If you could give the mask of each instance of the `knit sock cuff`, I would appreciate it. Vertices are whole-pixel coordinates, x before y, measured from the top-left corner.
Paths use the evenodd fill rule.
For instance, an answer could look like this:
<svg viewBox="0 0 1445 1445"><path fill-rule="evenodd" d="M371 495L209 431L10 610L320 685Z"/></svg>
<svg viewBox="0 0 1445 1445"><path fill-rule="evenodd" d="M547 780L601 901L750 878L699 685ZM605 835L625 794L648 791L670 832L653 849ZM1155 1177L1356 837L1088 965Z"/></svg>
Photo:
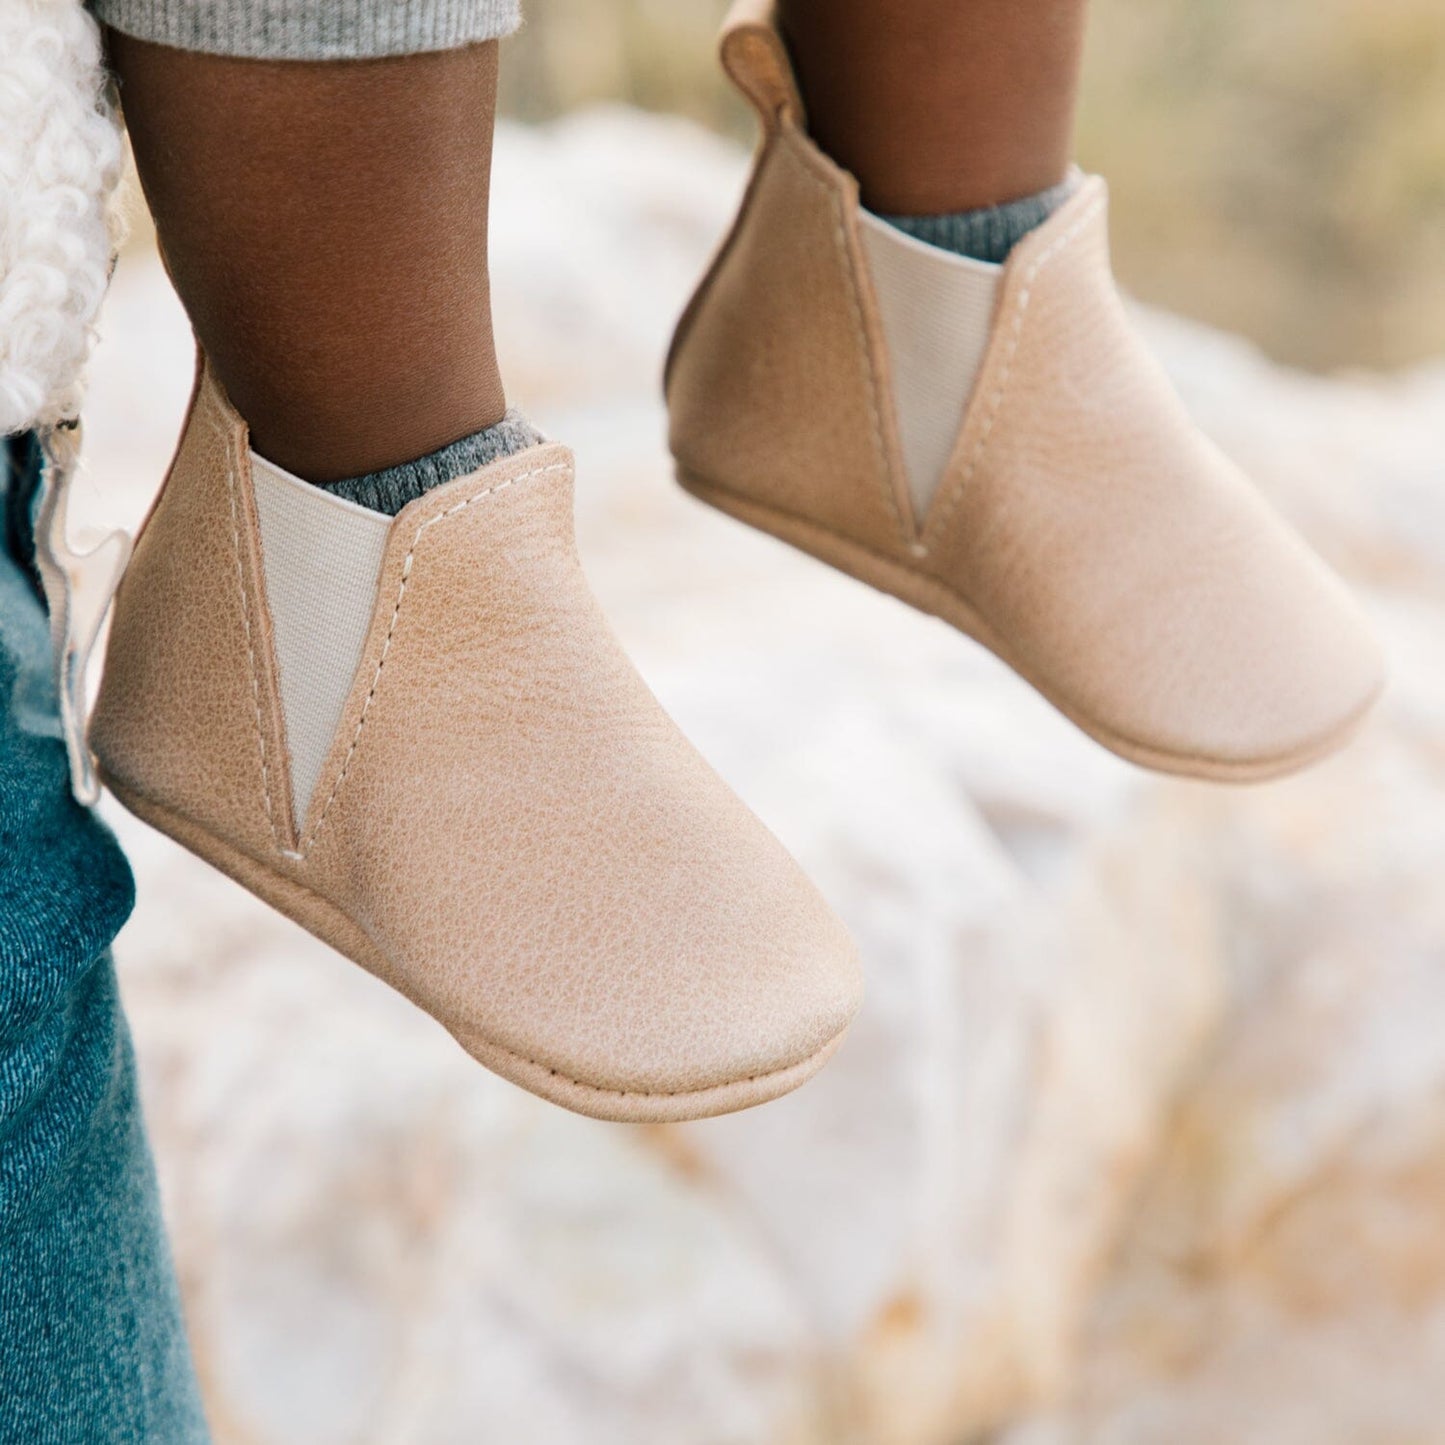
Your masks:
<svg viewBox="0 0 1445 1445"><path fill-rule="evenodd" d="M1002 263L1016 244L1046 219L1073 194L1080 182L1079 174L1072 172L1062 182L1041 192L996 206L947 214L910 216L884 215L880 218L918 240L957 254L992 263Z"/></svg>
<svg viewBox="0 0 1445 1445"><path fill-rule="evenodd" d="M238 57L289 60L335 60L372 58L451 49L508 36L520 25L520 0L341 0L90 0L90 8L101 23L140 39L181 49Z"/></svg>
<svg viewBox="0 0 1445 1445"><path fill-rule="evenodd" d="M494 462L538 444L544 438L520 411L510 408L501 421L484 430L454 442L426 456L377 472L326 484L320 489L377 512L394 517L409 503L435 487L473 473Z"/></svg>

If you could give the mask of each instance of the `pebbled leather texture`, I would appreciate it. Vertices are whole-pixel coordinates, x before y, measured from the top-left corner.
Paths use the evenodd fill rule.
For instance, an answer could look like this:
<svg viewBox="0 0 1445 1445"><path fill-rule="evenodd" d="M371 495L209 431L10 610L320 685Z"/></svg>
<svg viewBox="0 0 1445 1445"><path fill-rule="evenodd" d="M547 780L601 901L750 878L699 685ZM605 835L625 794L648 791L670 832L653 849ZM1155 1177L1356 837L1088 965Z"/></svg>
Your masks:
<svg viewBox="0 0 1445 1445"><path fill-rule="evenodd" d="M1106 186L1096 176L1015 249L1006 264L990 341L950 464L926 517L913 518L899 475L889 371L865 257L857 244L857 185L816 150L791 113L761 108L766 134L738 221L680 322L666 373L671 445L682 479L702 496L974 633L1098 739L1136 761L1198 776L1264 776L1313 759L1350 734L1383 686L1381 656L1351 596L1194 424L1131 326L1109 269ZM750 55L764 55L770 76L779 52L756 38L773 24L770 5L742 0L725 25L723 48L735 79ZM744 93L757 96L759 83L738 78Z"/></svg>
<svg viewBox="0 0 1445 1445"><path fill-rule="evenodd" d="M682 737L625 657L584 581L572 534L573 456L560 445L539 445L423 495L393 519L365 652L306 818L293 820L275 760L284 750L247 474L245 429L209 375L203 375L176 462L123 585L91 743L120 798L337 945L435 1016L484 1062L542 1094L601 1118L658 1119L722 1112L785 1091L831 1051L858 1006L862 982L852 942L794 861ZM238 588L229 518L238 496L242 587Z"/></svg>
<svg viewBox="0 0 1445 1445"><path fill-rule="evenodd" d="M744 476L782 507L854 536L903 539L909 526L910 506L892 410L882 404L889 390L881 328L867 285L857 226L856 184L810 144L790 119L783 119L744 203L743 217L707 283L704 304L682 323L666 379L673 450L687 465L707 477Z"/></svg>
<svg viewBox="0 0 1445 1445"><path fill-rule="evenodd" d="M90 729L91 746L112 773L137 780L187 817L221 832L249 853L273 852L293 844L286 759L257 532L246 454L245 430L199 362L190 413L167 481L144 524L116 597L104 675Z"/></svg>

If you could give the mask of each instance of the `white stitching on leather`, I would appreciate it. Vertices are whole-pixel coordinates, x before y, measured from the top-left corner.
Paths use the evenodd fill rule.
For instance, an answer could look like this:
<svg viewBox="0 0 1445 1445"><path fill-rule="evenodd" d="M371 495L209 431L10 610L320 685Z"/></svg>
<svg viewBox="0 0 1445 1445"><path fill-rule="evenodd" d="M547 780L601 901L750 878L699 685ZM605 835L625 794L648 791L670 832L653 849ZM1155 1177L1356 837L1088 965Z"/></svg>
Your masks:
<svg viewBox="0 0 1445 1445"><path fill-rule="evenodd" d="M1051 243L1033 262L1025 274L1015 307L1008 349L1000 372L998 384L990 397L989 408L979 435L963 473L944 499L942 507L925 521L925 533L934 533L946 523L975 472L983 456L1010 380L1013 365L1021 338L1024 316L1030 301L1033 284L1045 266L1073 241L1104 205L1106 197L1100 196L1082 213L1069 229Z"/></svg>
<svg viewBox="0 0 1445 1445"><path fill-rule="evenodd" d="M310 836L301 845L300 856L304 858L319 835L332 805L339 793L356 753L370 706L375 695L397 626L408 583L416 548L421 536L429 527L452 516L476 502L533 478L551 473L571 471L569 463L556 463L515 476L472 495L418 525L403 562L397 596L382 649L344 761Z"/></svg>
<svg viewBox="0 0 1445 1445"><path fill-rule="evenodd" d="M794 1062L747 1076L741 1076L712 1085L676 1090L628 1090L590 1084L567 1075L557 1068L496 1043L488 1042L483 1046L509 1059L539 1070L545 1069L549 1075L580 1091L616 1098L665 1099L715 1097L745 1085L775 1079L800 1070L837 1045L847 1030L846 1024L844 1029L830 1038L811 1053Z"/></svg>
<svg viewBox="0 0 1445 1445"><path fill-rule="evenodd" d="M272 807L270 782L260 704L255 652L249 615L249 604L241 563L233 440L222 418L213 414L211 420L216 436L224 451L232 526L233 555L246 644L253 703L253 710L261 771L263 803L273 844L279 851L281 844Z"/></svg>

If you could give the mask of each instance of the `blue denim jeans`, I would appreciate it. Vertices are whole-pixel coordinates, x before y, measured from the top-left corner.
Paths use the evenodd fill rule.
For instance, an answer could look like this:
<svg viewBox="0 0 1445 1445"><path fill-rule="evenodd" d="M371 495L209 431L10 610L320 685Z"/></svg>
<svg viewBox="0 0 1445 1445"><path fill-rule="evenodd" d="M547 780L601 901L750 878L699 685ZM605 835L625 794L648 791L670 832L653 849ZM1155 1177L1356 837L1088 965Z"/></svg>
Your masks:
<svg viewBox="0 0 1445 1445"><path fill-rule="evenodd" d="M166 1445L207 1440L137 1096L134 1059L108 947L133 905L133 881L127 864L110 832L71 798L50 670L48 624L30 563L29 498L34 478L25 441L0 438L0 475L5 525L0 541L0 1441L5 1445Z"/></svg>

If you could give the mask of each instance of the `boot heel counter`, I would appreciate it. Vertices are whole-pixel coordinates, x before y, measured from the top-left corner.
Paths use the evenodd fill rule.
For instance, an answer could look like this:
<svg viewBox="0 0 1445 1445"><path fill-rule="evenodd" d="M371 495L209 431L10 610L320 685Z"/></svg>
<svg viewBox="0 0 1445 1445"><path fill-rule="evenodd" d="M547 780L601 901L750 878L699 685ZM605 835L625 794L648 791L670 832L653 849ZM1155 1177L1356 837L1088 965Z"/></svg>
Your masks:
<svg viewBox="0 0 1445 1445"><path fill-rule="evenodd" d="M285 755L253 504L244 470L246 431L209 376L199 384L172 469L139 538L116 600L101 687L91 724L90 741L104 774L154 803L191 819L256 856L286 847L290 831Z"/></svg>
<svg viewBox="0 0 1445 1445"><path fill-rule="evenodd" d="M784 126L801 127L804 123L803 104L786 50L774 21L773 0L733 0L723 21L719 37L718 56L724 72L756 113L762 133L753 171L733 225L719 247L679 319L667 354L663 378L664 397L672 404L674 379L679 372L682 397L706 392L706 388L689 381L690 359L699 349L688 344L695 324L705 310L719 272L724 269L739 237L747 227L752 206ZM678 444L685 447L695 419L688 415L674 421L674 429L680 433Z"/></svg>
<svg viewBox="0 0 1445 1445"><path fill-rule="evenodd" d="M706 463L727 423L720 413L733 397L719 386L721 358L736 347L737 318L729 312L730 293L736 294L736 285L727 288L719 298L718 277L734 264L733 253L749 221L749 213L768 159L766 146L760 154L731 227L717 249L676 323L666 356L663 373L663 395L668 410L670 451L681 469L694 470Z"/></svg>
<svg viewBox="0 0 1445 1445"><path fill-rule="evenodd" d="M681 471L717 488L800 517L870 546L892 552L908 534L887 366L856 229L856 187L795 125L785 120L765 144L733 230L679 324L666 374L670 447Z"/></svg>

